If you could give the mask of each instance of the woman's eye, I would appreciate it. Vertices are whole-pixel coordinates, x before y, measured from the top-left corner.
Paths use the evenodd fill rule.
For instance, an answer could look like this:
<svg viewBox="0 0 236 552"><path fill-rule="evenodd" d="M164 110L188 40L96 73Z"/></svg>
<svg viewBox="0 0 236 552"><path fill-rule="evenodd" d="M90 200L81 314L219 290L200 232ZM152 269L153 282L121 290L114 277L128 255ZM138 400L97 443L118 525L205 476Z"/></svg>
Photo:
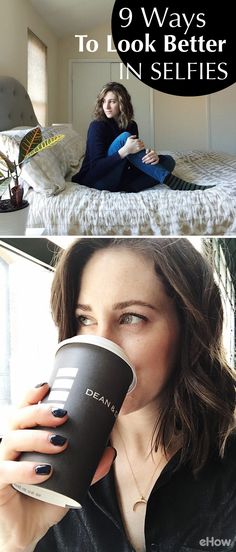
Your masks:
<svg viewBox="0 0 236 552"><path fill-rule="evenodd" d="M121 324L137 324L143 321L147 320L145 316L129 313L122 315L121 320Z"/></svg>
<svg viewBox="0 0 236 552"><path fill-rule="evenodd" d="M78 323L80 325L85 326L89 326L93 324L93 321L90 319L82 315L81 315L77 317Z"/></svg>

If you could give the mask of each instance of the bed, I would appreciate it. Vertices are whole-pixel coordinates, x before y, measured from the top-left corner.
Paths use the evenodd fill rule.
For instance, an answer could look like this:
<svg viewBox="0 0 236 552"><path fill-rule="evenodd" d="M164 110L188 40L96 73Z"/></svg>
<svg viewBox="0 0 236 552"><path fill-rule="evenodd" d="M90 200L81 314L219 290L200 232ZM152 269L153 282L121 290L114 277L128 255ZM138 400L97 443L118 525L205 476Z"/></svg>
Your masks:
<svg viewBox="0 0 236 552"><path fill-rule="evenodd" d="M45 138L59 132L65 135L65 139L54 147L37 156L25 166L22 175L26 197L30 203L30 211L28 221L28 234L36 228L43 228L46 235L234 235L236 231L236 157L223 153L198 151L178 152L161 152L171 154L176 160L175 175L202 185L215 184L213 189L191 192L169 190L164 184L139 193L112 193L88 188L71 182L71 177L78 169L85 146L79 134L67 125L56 126L41 129ZM38 124L31 102L23 86L13 78L3 77L0 80L0 151L17 155L20 140L28 129Z"/></svg>

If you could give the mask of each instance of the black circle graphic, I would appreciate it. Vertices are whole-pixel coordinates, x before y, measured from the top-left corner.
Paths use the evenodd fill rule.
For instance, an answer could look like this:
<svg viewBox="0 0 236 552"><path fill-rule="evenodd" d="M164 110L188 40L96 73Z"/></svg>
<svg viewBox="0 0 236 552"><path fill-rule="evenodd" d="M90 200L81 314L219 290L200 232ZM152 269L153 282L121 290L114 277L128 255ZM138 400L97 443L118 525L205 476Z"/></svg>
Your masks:
<svg viewBox="0 0 236 552"><path fill-rule="evenodd" d="M236 64L234 60L235 42L235 32L232 11L226 5L220 8L201 1L194 3L182 0L177 2L172 0L146 3L141 0L136 0L134 8L130 2L122 0L115 0L112 16L112 34L114 43L121 60L134 75L147 85L157 90L174 95L185 96L199 96L219 91L233 84L236 80Z"/></svg>

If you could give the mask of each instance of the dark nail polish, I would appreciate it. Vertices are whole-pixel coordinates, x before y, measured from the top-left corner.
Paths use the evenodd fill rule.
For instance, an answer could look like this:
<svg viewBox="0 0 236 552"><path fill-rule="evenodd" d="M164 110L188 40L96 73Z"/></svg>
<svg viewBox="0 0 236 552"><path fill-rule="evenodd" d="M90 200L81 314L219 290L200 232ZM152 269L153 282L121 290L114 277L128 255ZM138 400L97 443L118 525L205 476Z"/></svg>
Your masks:
<svg viewBox="0 0 236 552"><path fill-rule="evenodd" d="M62 446L66 443L67 439L64 437L60 435L54 434L56 435L51 435L49 439L50 443L56 446Z"/></svg>
<svg viewBox="0 0 236 552"><path fill-rule="evenodd" d="M47 384L47 382L45 382L35 385L35 388L39 388Z"/></svg>
<svg viewBox="0 0 236 552"><path fill-rule="evenodd" d="M67 410L59 408L53 408L52 411L53 416L55 417L62 418L67 414Z"/></svg>
<svg viewBox="0 0 236 552"><path fill-rule="evenodd" d="M49 475L51 471L52 467L50 464L45 464L43 465L39 465L35 467L35 473L38 475Z"/></svg>

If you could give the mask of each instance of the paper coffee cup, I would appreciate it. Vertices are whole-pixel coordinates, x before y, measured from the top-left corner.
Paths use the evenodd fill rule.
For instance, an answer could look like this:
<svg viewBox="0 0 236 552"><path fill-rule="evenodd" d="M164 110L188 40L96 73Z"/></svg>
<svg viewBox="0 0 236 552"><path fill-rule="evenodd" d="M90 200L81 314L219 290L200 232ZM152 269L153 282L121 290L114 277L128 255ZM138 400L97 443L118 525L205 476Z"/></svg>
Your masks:
<svg viewBox="0 0 236 552"><path fill-rule="evenodd" d="M68 410L69 420L57 430L60 435L64 436L69 440L68 448L63 452L51 455L40 453L23 453L19 460L53 464L53 473L47 481L37 485L13 484L14 488L25 494L40 500L64 507L80 508L85 498L101 457L108 442L111 431L126 395L133 390L136 384L136 377L135 372L124 351L117 345L108 339L89 335L75 337L63 341L59 344L56 352L54 367L49 383L51 390L48 396L42 402Z"/></svg>

